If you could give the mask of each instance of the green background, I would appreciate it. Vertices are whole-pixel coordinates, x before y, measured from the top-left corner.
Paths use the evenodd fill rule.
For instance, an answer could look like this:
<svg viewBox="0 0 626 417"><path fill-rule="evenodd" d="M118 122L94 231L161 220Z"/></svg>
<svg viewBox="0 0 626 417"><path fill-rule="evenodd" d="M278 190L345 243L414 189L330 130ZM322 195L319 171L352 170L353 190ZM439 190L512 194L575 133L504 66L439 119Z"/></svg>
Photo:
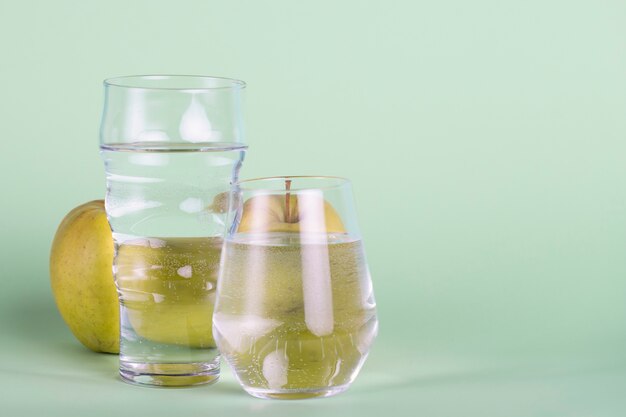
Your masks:
<svg viewBox="0 0 626 417"><path fill-rule="evenodd" d="M6 1L0 2L0 165L2 172L0 266L0 412L4 415L257 415L566 416L618 416L626 414L626 292L626 4L623 0L437 1L121 1ZM57 224L73 206L104 195L104 174L97 147L103 78L144 73L209 74L247 80L247 136L250 147L241 177L293 174L342 175L353 180L362 231L373 276L381 323L380 335L362 373L348 392L332 399L285 402L254 400L241 391L227 368L216 386L182 390L157 390L126 385L116 378L116 356L92 354L75 341L56 311L49 286L48 253Z"/></svg>

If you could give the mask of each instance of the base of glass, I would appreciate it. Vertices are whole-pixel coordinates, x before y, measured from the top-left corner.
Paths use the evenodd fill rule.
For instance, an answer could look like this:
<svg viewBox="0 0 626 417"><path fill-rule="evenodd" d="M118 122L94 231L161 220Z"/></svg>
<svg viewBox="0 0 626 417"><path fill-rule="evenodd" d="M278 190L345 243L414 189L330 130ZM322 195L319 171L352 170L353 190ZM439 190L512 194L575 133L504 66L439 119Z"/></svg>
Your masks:
<svg viewBox="0 0 626 417"><path fill-rule="evenodd" d="M293 389L291 390L287 389L281 390L261 389L244 387L247 393L255 397L265 399L270 399L291 400L298 399L317 398L334 396L347 390L349 385L337 386L319 389Z"/></svg>
<svg viewBox="0 0 626 417"><path fill-rule="evenodd" d="M215 383L219 378L220 369L219 364L219 358L211 362L207 363L203 362L199 363L143 363L120 361L120 375L123 381L129 383L139 385L159 387L179 387L209 384Z"/></svg>

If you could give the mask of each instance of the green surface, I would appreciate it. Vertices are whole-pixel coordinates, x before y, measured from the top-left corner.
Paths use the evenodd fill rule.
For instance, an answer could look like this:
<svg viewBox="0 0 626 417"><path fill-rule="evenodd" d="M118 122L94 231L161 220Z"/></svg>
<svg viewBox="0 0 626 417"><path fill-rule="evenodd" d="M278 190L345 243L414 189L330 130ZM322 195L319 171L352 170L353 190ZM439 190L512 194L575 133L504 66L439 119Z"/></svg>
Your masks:
<svg viewBox="0 0 626 417"><path fill-rule="evenodd" d="M2 168L0 316L0 413L4 416L223 415L257 415L565 416L623 416L626 410L626 249L626 91L626 4L622 0L538 1L268 1L5 1L0 2L0 45ZM194 73L237 77L247 81L247 128L250 147L242 177L288 174L345 175L353 180L362 229L379 306L381 331L368 362L351 390L336 398L293 403L271 402L250 398L239 390L227 370L218 386L166 391L128 386L116 379L116 357L93 354L81 348L66 329L54 307L48 282L47 257L56 225L73 206L104 195L104 172L96 147L104 77L145 73Z"/></svg>

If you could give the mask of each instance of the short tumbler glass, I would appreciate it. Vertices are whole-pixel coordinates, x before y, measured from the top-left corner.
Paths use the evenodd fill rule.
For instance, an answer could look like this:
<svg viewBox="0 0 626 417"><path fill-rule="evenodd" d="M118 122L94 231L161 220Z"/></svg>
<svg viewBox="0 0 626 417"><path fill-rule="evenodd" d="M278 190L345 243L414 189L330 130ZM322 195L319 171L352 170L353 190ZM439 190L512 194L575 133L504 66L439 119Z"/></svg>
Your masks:
<svg viewBox="0 0 626 417"><path fill-rule="evenodd" d="M197 385L216 381L219 375L219 356L212 334L212 316L218 269L232 184L236 182L246 147L243 142L240 104L244 83L237 80L199 76L158 76L119 77L105 81L105 104L102 118L100 147L107 178L106 211L115 242L114 275L121 306L120 374L126 382L163 386Z"/></svg>
<svg viewBox="0 0 626 417"><path fill-rule="evenodd" d="M256 397L288 399L331 396L347 389L363 365L378 328L372 284L355 216L350 183L345 179L333 177L273 177L240 182L232 200L234 217L231 228L225 239L221 262L214 319L214 334L222 356L230 365L239 382L248 393Z"/></svg>

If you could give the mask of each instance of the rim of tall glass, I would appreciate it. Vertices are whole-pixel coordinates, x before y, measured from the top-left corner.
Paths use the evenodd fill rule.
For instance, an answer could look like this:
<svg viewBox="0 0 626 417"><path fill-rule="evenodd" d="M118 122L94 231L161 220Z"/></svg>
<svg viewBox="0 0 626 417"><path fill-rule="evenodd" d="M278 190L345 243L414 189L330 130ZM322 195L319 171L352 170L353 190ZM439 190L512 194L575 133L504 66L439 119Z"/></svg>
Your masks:
<svg viewBox="0 0 626 417"><path fill-rule="evenodd" d="M148 90L190 91L206 91L230 89L243 89L247 86L244 81L232 78L201 75L152 74L147 74L143 75L134 75L114 77L108 78L103 81L104 87L113 87L133 89ZM159 86L159 81L166 80L180 81L180 86ZM140 82L145 82L152 85L140 85Z"/></svg>

